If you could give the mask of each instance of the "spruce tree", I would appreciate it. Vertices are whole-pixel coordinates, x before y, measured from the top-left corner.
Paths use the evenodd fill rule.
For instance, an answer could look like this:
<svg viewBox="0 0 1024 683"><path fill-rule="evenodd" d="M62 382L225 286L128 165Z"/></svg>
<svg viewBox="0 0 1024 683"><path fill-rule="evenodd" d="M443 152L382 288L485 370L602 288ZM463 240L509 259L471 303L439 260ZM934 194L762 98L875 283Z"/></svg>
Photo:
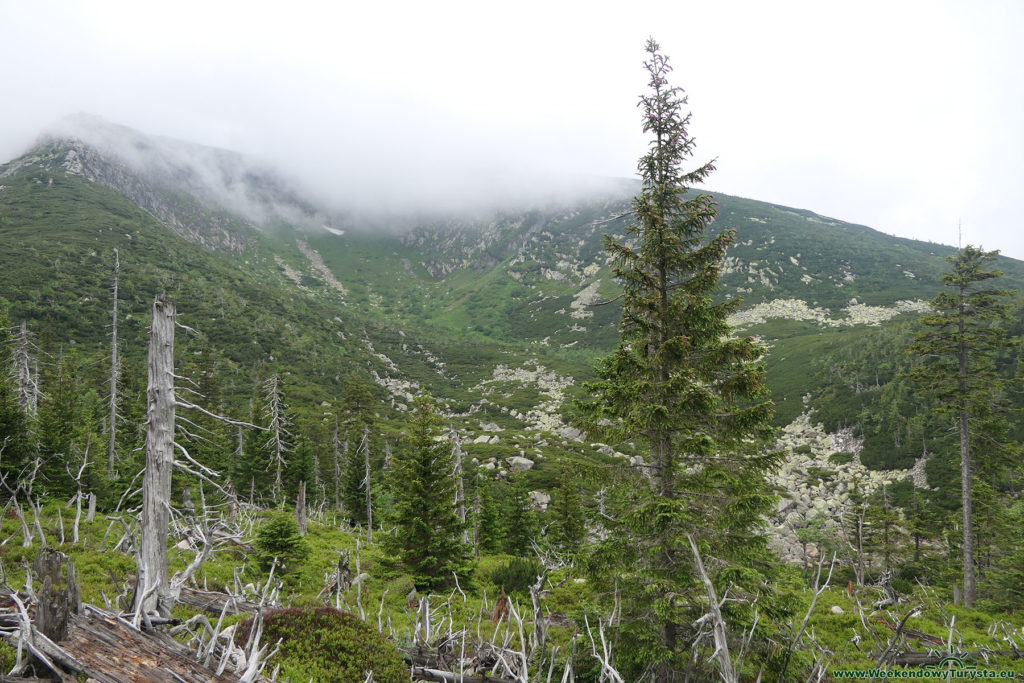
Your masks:
<svg viewBox="0 0 1024 683"><path fill-rule="evenodd" d="M505 488L506 492L504 499L505 536L503 543L503 551L509 554L523 556L531 555L534 542L538 534L540 525L537 513L533 508L529 493L521 476L512 476Z"/></svg>
<svg viewBox="0 0 1024 683"><path fill-rule="evenodd" d="M338 417L340 448L340 495L342 505L351 523L368 524L365 481L366 473L364 449L369 448L372 454L377 450L371 441L374 433L374 409L380 403L375 399L372 386L363 374L352 372L346 377Z"/></svg>
<svg viewBox="0 0 1024 683"><path fill-rule="evenodd" d="M562 550L572 555L576 554L582 546L586 535L586 526L579 484L567 466L563 466L559 488L553 492L553 497L549 510L551 522L549 534L553 543Z"/></svg>
<svg viewBox="0 0 1024 683"><path fill-rule="evenodd" d="M695 152L682 90L667 83L671 68L653 40L647 43L649 92L640 98L644 131L651 136L649 151L640 161L641 192L633 201L633 222L624 241L606 237L606 246L623 289L619 347L597 367L598 381L587 385L593 397L583 405L589 429L603 434L609 442L633 441L647 450L647 462L636 473L626 473L608 497L608 536L592 556L589 567L596 580L623 591L619 665L628 678L652 677L657 682L681 680L697 633L693 624L706 610L706 594L696 572L687 534L693 535L716 578L726 571L741 585L756 590L769 570L771 555L761 530L772 499L763 475L778 456L758 455L772 432L769 422L773 409L763 384L762 348L751 339L733 338L726 319L739 300L713 301L732 232L705 235L717 212L712 198L705 194L688 197L689 187L703 182L713 170L711 162L688 171L682 167Z"/></svg>
<svg viewBox="0 0 1024 683"><path fill-rule="evenodd" d="M64 497L74 494L74 485L68 470L70 464L79 462L87 442L88 422L84 400L85 389L81 380L81 369L74 354L62 352L52 372L46 377L44 398L39 407L38 416L38 452L41 457L41 466L39 471L40 487L47 496ZM90 445L93 450L92 461L98 460L100 441Z"/></svg>
<svg viewBox="0 0 1024 683"><path fill-rule="evenodd" d="M462 570L468 553L462 542L463 523L458 518L455 507L456 484L451 444L446 440L437 441L434 437L443 434L441 421L435 413L429 398L421 395L415 399L415 412L406 441L394 455L390 472L395 534L385 537L384 544L398 566L412 575L418 588L429 590L446 585L453 580L453 573Z"/></svg>
<svg viewBox="0 0 1024 683"><path fill-rule="evenodd" d="M480 483L478 487L479 505L476 522L477 526L477 554L499 552L503 547L505 536L505 527L501 513L501 507L498 499L499 483L487 480Z"/></svg>
<svg viewBox="0 0 1024 683"><path fill-rule="evenodd" d="M915 339L909 351L921 360L908 375L922 384L935 399L940 412L953 418L959 435L962 531L963 594L966 606L974 606L977 597L973 501L972 487L976 466L973 460L979 426L997 424L994 418L1005 405L1004 394L1009 381L996 372L996 356L1016 346L999 326L1008 316L1008 307L1004 300L1011 292L990 287L990 281L1001 276L1002 272L992 267L999 254L968 245L948 258L952 269L940 279L950 289L937 295L930 303L933 312L922 316L921 323L925 328Z"/></svg>

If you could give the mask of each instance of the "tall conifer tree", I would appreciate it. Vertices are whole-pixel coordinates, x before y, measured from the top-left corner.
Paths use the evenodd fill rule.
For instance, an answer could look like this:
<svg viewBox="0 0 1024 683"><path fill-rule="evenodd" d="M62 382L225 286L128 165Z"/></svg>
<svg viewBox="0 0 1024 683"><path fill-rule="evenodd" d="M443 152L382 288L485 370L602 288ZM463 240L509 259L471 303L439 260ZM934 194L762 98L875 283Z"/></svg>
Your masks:
<svg viewBox="0 0 1024 683"><path fill-rule="evenodd" d="M406 443L394 454L390 472L393 501L393 521L397 527L395 535L385 536L385 547L405 570L413 575L417 587L430 590L445 585L453 579L453 572L461 570L468 555L468 547L462 543L463 524L457 516L455 505L456 484L451 444L446 440L436 441L434 437L442 434L441 423L427 397L419 395L415 402L415 413Z"/></svg>
<svg viewBox="0 0 1024 683"><path fill-rule="evenodd" d="M671 68L653 40L647 43L649 92L640 98L644 131L651 136L649 151L639 162L642 191L633 201L633 220L626 240L605 239L623 290L619 346L598 367L599 380L588 386L593 398L583 405L590 428L615 441L634 441L648 450L646 465L634 474L627 474L609 498L609 536L590 558L592 574L623 591L619 670L636 679L650 677L657 682L682 680L695 635L693 623L703 613L706 597L695 571L687 534L692 535L717 572L731 571L738 585L763 582L770 555L760 528L772 501L763 474L777 458L757 455L771 431L772 403L766 398L760 361L764 350L751 339L733 339L726 318L739 301L712 301L732 233L705 235L717 211L710 195L686 196L690 187L703 182L714 168L710 162L688 172L682 166L695 152L682 90L667 83Z"/></svg>
<svg viewBox="0 0 1024 683"><path fill-rule="evenodd" d="M1008 381L996 371L995 361L998 354L1016 346L998 324L1007 320L1008 307L1004 300L1011 292L990 287L989 282L1003 274L993 267L999 251L990 252L968 245L949 258L951 270L940 279L950 289L941 293L930 302L933 313L922 316L921 321L925 328L916 338L909 351L922 360L908 375L922 384L936 399L940 411L955 418L959 435L962 523L963 596L967 606L973 606L976 599L975 527L972 488L976 466L973 461L977 431L984 426L998 425L997 415L1005 406L1004 394Z"/></svg>

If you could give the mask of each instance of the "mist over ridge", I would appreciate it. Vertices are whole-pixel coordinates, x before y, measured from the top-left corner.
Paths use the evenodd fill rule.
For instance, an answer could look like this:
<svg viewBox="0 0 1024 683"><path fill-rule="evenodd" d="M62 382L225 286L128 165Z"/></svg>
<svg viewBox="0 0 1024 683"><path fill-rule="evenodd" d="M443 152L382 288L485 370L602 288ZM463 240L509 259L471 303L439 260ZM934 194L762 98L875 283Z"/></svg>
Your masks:
<svg viewBox="0 0 1024 683"><path fill-rule="evenodd" d="M154 185L193 195L220 209L243 216L255 225L266 228L281 223L302 229L328 228L403 231L425 222L456 220L483 221L505 211L554 210L582 202L621 201L635 194L637 180L549 173L538 177L531 170L510 166L502 172L475 173L473 168L451 168L413 179L407 169L395 169L393 182L383 184L371 178L371 174L353 175L346 164L332 165L328 153L315 165L302 165L142 132L92 114L78 113L64 118L45 128L36 142L78 141L126 167Z"/></svg>

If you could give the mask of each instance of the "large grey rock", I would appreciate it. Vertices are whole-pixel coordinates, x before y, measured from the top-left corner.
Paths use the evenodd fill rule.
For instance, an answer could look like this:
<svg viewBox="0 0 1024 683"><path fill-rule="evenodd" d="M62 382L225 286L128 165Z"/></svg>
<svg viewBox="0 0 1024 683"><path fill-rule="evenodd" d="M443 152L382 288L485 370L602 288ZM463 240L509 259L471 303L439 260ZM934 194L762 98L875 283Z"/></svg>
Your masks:
<svg viewBox="0 0 1024 683"><path fill-rule="evenodd" d="M529 494L533 507L542 512L546 510L551 500L551 496L545 492L539 491L530 491Z"/></svg>
<svg viewBox="0 0 1024 683"><path fill-rule="evenodd" d="M565 427L560 430L559 435L562 439L577 440L577 441L581 440L581 434L580 430L573 427Z"/></svg>
<svg viewBox="0 0 1024 683"><path fill-rule="evenodd" d="M787 512L793 508L796 504L794 500L784 497L782 497L776 504L776 514L781 515Z"/></svg>
<svg viewBox="0 0 1024 683"><path fill-rule="evenodd" d="M533 468L534 464L531 460L520 456L512 456L505 459L505 461L512 472L521 472L529 470Z"/></svg>

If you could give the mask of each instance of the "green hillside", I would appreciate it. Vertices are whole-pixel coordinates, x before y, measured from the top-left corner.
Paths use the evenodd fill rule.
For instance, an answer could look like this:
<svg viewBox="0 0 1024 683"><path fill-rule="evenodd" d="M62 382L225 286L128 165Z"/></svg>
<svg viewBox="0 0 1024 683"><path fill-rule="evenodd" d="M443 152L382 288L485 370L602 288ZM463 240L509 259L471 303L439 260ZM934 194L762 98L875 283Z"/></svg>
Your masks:
<svg viewBox="0 0 1024 683"><path fill-rule="evenodd" d="M416 586L465 590L458 618L491 609L498 589L528 600L537 552L558 567L542 597L562 621L552 632L560 647L577 646L566 624L597 619L620 585L569 581L595 561L583 549L606 530L607 506L628 510L632 491L617 484L652 467L632 437L604 444L584 431L575 399L584 399L597 361L619 343L620 293L604 251L605 235L624 241L634 184L624 183L568 201L465 215L367 216L323 205L277 174L238 155L107 126L99 142L51 137L0 169L0 472L6 483L32 480L33 494L51 499L23 547L0 542L0 557L10 566L30 560L31 534L64 535L61 506L82 486L98 495L100 511L115 514L141 502L134 477L142 468L148 328L153 300L164 295L177 305L176 384L183 399L235 420L230 426L183 408L178 437L182 449L218 478L175 474L173 496L184 508L186 492L228 501L227 481L247 514L246 538L253 542L287 516L266 510L287 507L305 490L313 521L308 551L295 553L283 579L294 604L320 604L320 579L334 571L341 550L364 550L366 597L379 602L381 619L408 614ZM810 618L837 661L866 666L876 659L848 637L890 637L853 614L874 599L868 585L892 568L891 585L930 606L920 631L939 632L949 625L932 588L951 593L957 577L958 451L955 430L905 374L915 361L907 352L954 249L891 236L798 209L718 194L714 230L735 232L714 298L739 301L729 320L734 334L760 340L777 435L765 489L722 502L723 510L757 510L773 560L739 571L717 589L745 593L727 618L757 626L749 607L765 588L758 657L781 670L786 626L809 606L808 583L817 560L835 553L840 563L826 606ZM987 423L977 479L980 610L958 611L973 649L994 622L1018 607L1020 482L1017 451L993 448L997 436L1018 441L1024 434L1013 412L1007 424ZM456 454L475 556L450 558L443 576L424 576L397 561L386 540L369 545L368 525L387 539L400 516L431 498L406 491L435 461L454 472ZM113 549L98 520L84 527L94 544L60 543L80 561L97 565L86 573L86 594L110 591L131 561ZM111 465L94 444L107 445L110 337L115 254L119 261L120 414ZM272 559L264 548L249 563L240 551L223 552L204 569L203 582L265 581ZM1024 263L1001 258L1001 288L1024 290ZM1002 377L1020 377L1018 352L1009 348L994 360ZM1024 337L1024 298L1014 297L1010 337ZM423 391L434 397L438 418L412 413ZM633 548L624 545L611 561L627 564ZM407 645L413 636L400 626L393 640ZM696 579L686 600L705 600ZM298 656L292 674L310 675ZM797 668L810 671L809 650ZM579 679L599 680L597 667ZM448 586L450 572L465 584ZM15 656L0 647L2 663Z"/></svg>

